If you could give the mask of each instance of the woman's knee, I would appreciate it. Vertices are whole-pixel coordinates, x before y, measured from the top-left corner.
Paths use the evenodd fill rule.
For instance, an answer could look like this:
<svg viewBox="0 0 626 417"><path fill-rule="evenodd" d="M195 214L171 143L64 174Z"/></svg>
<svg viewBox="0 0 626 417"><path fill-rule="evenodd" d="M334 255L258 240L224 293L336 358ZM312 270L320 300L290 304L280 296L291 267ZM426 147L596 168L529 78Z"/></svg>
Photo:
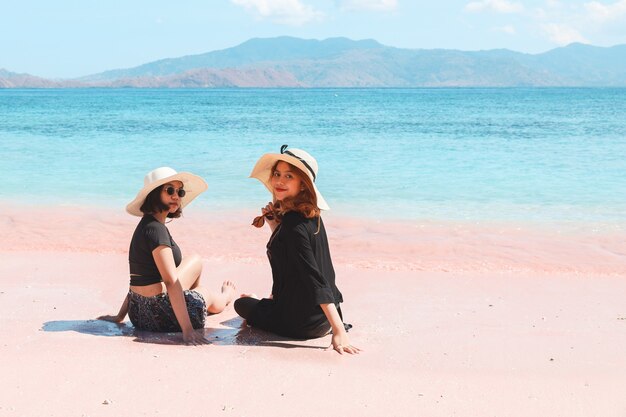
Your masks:
<svg viewBox="0 0 626 417"><path fill-rule="evenodd" d="M248 297L241 297L234 301L233 307L239 316L245 319L249 318L251 312L259 301L259 300L254 298Z"/></svg>
<svg viewBox="0 0 626 417"><path fill-rule="evenodd" d="M243 298L239 298L234 301L233 306L235 310L238 315L244 318L246 318L244 315L245 310L243 306L243 302L240 300L243 300Z"/></svg>
<svg viewBox="0 0 626 417"><path fill-rule="evenodd" d="M192 264L197 267L202 268L202 259L200 255L196 253L192 253L192 254L184 258L191 264Z"/></svg>
<svg viewBox="0 0 626 417"><path fill-rule="evenodd" d="M192 275L196 278L199 278L202 272L202 258L197 254L195 253L185 257L181 266Z"/></svg>
<svg viewBox="0 0 626 417"><path fill-rule="evenodd" d="M193 254L184 258L182 262L177 268L177 273L183 287L183 289L194 289L200 285L200 278L202 271L202 259L198 254Z"/></svg>

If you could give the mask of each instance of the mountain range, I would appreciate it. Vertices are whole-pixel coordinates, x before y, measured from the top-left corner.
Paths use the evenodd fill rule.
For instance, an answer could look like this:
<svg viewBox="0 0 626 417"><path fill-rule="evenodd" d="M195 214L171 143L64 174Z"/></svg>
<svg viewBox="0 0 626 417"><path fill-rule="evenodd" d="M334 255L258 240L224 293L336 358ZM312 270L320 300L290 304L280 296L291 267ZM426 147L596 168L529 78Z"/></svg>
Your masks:
<svg viewBox="0 0 626 417"><path fill-rule="evenodd" d="M290 37L251 39L235 47L201 54L159 60L128 69L118 69L73 79L51 80L27 74L19 74L0 69L0 88L76 88L83 87L192 88L237 87L494 87L572 86L626 87L626 45L599 47L577 43L538 54L527 54L504 49L477 51L466 51L442 49L403 49L383 45L374 40L352 40L345 38L331 38L324 40L308 40Z"/></svg>

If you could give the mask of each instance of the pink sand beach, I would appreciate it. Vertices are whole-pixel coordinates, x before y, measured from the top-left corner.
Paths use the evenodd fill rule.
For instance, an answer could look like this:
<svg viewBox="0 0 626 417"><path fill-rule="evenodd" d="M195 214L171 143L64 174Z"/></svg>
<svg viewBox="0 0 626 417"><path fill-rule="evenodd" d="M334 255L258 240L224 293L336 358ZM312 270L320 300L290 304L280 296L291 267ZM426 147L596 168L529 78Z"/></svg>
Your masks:
<svg viewBox="0 0 626 417"><path fill-rule="evenodd" d="M128 285L127 248L137 220L120 211L96 211L82 207L27 207L5 204L0 224L4 242L0 255L0 365L1 371L0 416L319 416L626 416L626 244L623 228L571 227L351 219L332 212L324 214L340 290L344 293L344 319L355 326L349 333L352 343L364 350L359 356L340 355L328 348L331 338L303 341L286 339L246 327L230 305L223 313L209 317L204 333L214 343L204 346L181 346L179 334L159 334L135 331L129 322L120 325L94 320L98 315L116 313ZM255 213L213 214L190 208L183 218L167 225L185 254L200 253L204 263L203 284L217 290L224 279L234 280L239 291L267 295L272 283L264 251L269 232L249 226Z"/></svg>

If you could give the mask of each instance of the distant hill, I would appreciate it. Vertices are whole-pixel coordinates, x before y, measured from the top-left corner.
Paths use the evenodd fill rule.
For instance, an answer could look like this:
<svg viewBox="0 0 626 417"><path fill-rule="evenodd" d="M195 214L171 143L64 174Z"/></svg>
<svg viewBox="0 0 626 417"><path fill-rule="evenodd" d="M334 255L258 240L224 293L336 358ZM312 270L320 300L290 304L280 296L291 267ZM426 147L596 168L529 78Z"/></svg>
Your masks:
<svg viewBox="0 0 626 417"><path fill-rule="evenodd" d="M303 87L303 85L294 78L292 74L271 69L249 69L245 70L231 69L220 70L209 68L200 68L187 71L180 74L175 74L164 76L149 76L121 78L106 82L95 83L98 85L103 85L109 87L158 88L206 88L229 87Z"/></svg>
<svg viewBox="0 0 626 417"><path fill-rule="evenodd" d="M574 85L597 86L626 86L626 45L621 45L604 48L576 43L560 48L554 49L542 54L527 56L527 65L533 65L559 75L570 84Z"/></svg>
<svg viewBox="0 0 626 417"><path fill-rule="evenodd" d="M124 78L154 76L164 76L182 73L193 69L204 68L221 69L248 68L259 64L277 62L291 62L303 59L323 59L341 54L349 51L363 49L386 48L373 40L365 41L354 41L344 38L334 38L321 41L315 40L306 40L289 37L278 37L266 39L251 39L235 47L201 54L161 60L128 69L113 70L81 78L81 80L89 82Z"/></svg>
<svg viewBox="0 0 626 417"><path fill-rule="evenodd" d="M207 87L463 87L564 86L626 86L626 44L607 48L580 44L573 44L540 54L526 54L503 49L478 51L403 49L385 46L373 40L354 41L346 38L334 38L323 40L307 40L289 37L252 39L232 48L195 55L160 60L132 68L114 70L70 80L46 80L42 78L0 70L0 88L23 87L53 88L58 87Z"/></svg>
<svg viewBox="0 0 626 417"><path fill-rule="evenodd" d="M0 88L55 88L67 86L73 86L78 84L70 81L66 82L62 82L54 81L39 77L33 76L33 75L10 72L4 69L0 68Z"/></svg>

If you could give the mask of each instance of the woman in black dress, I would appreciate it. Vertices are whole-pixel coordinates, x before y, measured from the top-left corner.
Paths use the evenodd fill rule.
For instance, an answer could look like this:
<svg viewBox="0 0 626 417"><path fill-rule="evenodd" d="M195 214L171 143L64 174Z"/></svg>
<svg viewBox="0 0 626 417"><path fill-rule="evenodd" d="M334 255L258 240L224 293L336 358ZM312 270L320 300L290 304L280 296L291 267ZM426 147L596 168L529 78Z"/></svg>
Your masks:
<svg viewBox="0 0 626 417"><path fill-rule="evenodd" d="M350 344L347 332L348 325L344 325L340 305L343 300L341 293L335 284L335 274L332 263L325 229L320 214L320 209L330 209L314 184L318 169L316 160L304 151L283 145L280 154L267 154L261 157L250 176L260 180L273 195L273 200L262 209L262 214L252 223L259 228L267 221L272 233L267 246L267 253L272 269L273 281L271 297L259 300L254 296L243 296L234 302L235 311L251 325L283 336L305 339L321 337L332 331L332 346L338 353L358 353L359 349Z"/></svg>
<svg viewBox="0 0 626 417"><path fill-rule="evenodd" d="M130 287L118 314L102 316L98 319L121 323L127 314L136 329L160 332L182 332L183 341L188 344L201 344L208 343L202 332L194 331L204 328L207 313L220 313L234 298L235 285L229 281L224 282L220 292L211 292L200 284L202 261L198 255L183 257L180 249L165 226L166 220L180 217L184 207L207 188L206 182L198 176L184 172L178 173L170 167L162 167L149 172L144 179L144 186L126 209L129 214L142 217L132 237L129 251Z"/></svg>

